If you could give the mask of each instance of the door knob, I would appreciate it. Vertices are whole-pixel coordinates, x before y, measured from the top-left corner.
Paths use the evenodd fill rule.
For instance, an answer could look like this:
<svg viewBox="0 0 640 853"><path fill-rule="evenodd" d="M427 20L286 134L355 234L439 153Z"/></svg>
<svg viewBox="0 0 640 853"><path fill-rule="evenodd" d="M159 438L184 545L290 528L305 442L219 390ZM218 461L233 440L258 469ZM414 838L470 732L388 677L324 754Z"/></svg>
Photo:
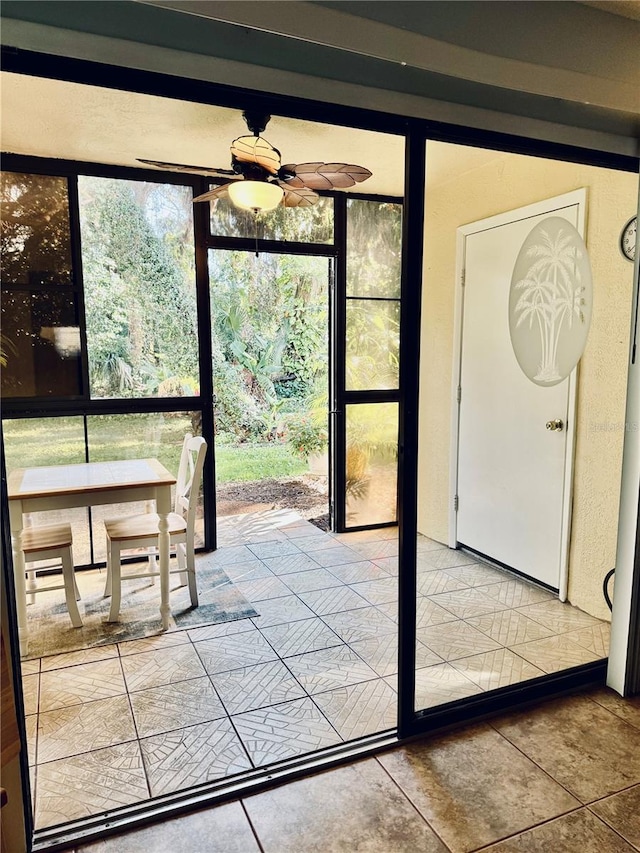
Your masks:
<svg viewBox="0 0 640 853"><path fill-rule="evenodd" d="M546 429L550 431L562 431L564 427L564 422L560 419L556 419L546 422Z"/></svg>

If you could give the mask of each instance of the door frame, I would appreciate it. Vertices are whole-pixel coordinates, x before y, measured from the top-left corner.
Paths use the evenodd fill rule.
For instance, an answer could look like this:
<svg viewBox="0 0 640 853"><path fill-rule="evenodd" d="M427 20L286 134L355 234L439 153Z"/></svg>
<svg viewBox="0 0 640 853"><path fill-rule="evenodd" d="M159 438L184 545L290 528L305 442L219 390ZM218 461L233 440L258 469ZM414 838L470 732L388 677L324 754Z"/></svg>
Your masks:
<svg viewBox="0 0 640 853"><path fill-rule="evenodd" d="M560 208L577 205L577 229L583 239L585 238L587 215L587 188L576 190L469 223L458 228L456 238L454 334L451 403L451 425L449 499L449 547L458 549L457 530L457 496L458 490L460 423L460 397L463 335L466 240L470 235L525 219L556 211ZM564 465L559 587L559 599L566 602L568 591L569 553L570 548L576 426L577 393L579 366L576 366L569 376L565 461Z"/></svg>

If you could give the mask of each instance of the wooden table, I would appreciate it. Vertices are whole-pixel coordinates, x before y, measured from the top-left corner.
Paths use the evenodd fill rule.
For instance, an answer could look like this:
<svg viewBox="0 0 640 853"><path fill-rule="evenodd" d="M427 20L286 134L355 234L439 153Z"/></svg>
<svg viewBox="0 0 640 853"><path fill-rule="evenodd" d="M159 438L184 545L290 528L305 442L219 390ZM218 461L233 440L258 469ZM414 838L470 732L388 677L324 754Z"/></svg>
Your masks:
<svg viewBox="0 0 640 853"><path fill-rule="evenodd" d="M159 516L159 563L161 595L160 611L163 629L168 629L170 612L169 597L169 554L170 544L168 516L171 510L171 487L177 480L157 459L145 459L17 469L8 476L8 493L21 654L26 654L28 640L25 571L24 555L22 549L23 513L149 500L156 501L156 510Z"/></svg>

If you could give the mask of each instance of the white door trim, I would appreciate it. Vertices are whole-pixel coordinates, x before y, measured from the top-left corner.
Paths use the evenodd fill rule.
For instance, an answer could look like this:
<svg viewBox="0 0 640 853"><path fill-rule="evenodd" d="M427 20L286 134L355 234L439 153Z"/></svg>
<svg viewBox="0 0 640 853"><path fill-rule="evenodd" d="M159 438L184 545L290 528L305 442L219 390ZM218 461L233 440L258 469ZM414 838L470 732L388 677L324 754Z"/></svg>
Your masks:
<svg viewBox="0 0 640 853"><path fill-rule="evenodd" d="M577 230L584 239L586 231L587 197L586 187L577 190L461 226L457 229L454 322L453 365L452 372L449 519L449 547L454 548L458 547L456 499L458 479L459 417L460 404L458 394L461 380L465 260L466 239L469 235L531 217L553 212L559 208L578 205ZM567 599L568 583L568 560L569 556L575 444L578 371L577 366L569 377L565 466L564 470L559 598L563 601Z"/></svg>

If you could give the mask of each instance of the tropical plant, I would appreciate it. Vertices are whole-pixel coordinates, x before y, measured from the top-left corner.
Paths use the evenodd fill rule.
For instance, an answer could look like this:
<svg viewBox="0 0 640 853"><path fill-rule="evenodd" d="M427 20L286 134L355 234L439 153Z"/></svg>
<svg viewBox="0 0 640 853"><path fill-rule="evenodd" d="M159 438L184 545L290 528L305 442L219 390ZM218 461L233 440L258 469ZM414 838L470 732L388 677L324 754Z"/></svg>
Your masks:
<svg viewBox="0 0 640 853"><path fill-rule="evenodd" d="M580 284L581 274L578 262L582 257L582 250L575 245L573 235L560 227L555 235L543 228L539 229L543 240L527 249L526 256L533 259L524 276L516 282L515 289L523 291L515 306L517 316L516 329L528 320L530 329L537 322L540 340L541 356L535 379L545 382L556 382L562 378L558 364L558 347L564 323L571 328L575 319L584 323L584 287Z"/></svg>
<svg viewBox="0 0 640 853"><path fill-rule="evenodd" d="M288 443L296 454L302 458L307 458L312 453L321 453L327 449L328 441L328 433L326 425L321 423L318 418L314 418L312 414L292 416L288 419L286 437Z"/></svg>

